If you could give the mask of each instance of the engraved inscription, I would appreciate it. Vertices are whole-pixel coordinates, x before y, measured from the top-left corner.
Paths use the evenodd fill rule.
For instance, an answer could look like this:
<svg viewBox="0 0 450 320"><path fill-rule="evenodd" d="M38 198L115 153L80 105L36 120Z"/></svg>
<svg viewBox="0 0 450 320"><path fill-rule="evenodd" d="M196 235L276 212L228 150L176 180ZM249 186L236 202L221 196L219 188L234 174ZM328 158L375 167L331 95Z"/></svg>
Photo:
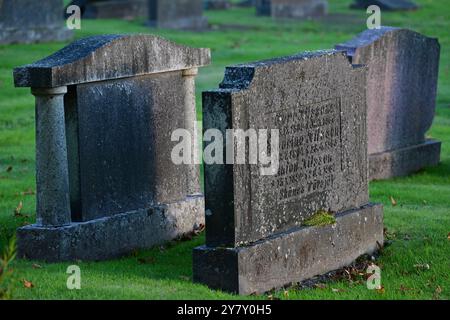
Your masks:
<svg viewBox="0 0 450 320"><path fill-rule="evenodd" d="M265 115L270 116L280 131L280 164L278 174L267 180L271 188L277 190L276 203L287 203L296 201L306 196L331 189L336 178L336 172L341 169L341 98L334 98L316 103L278 111Z"/></svg>

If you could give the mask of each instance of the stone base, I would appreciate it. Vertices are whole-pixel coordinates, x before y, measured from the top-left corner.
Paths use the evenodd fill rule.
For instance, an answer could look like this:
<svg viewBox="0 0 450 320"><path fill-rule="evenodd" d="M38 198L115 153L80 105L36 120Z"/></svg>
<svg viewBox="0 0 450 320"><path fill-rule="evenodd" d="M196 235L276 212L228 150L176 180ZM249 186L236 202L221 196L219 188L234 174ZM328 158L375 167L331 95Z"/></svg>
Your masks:
<svg viewBox="0 0 450 320"><path fill-rule="evenodd" d="M423 168L429 166L434 166L438 165L440 160L441 143L442 142L430 139L422 144L417 145L395 150L379 153L369 155L369 180L378 180L396 177L405 176L418 171Z"/></svg>
<svg viewBox="0 0 450 320"><path fill-rule="evenodd" d="M17 233L19 257L37 260L44 260L50 262L84 260L102 260L117 257L128 253L136 249L148 248L189 233L204 223L204 199L202 195L188 197L183 201L158 206L150 209L131 212L94 220L87 222L75 223L60 227L44 227L37 225L32 225L19 228Z"/></svg>
<svg viewBox="0 0 450 320"><path fill-rule="evenodd" d="M300 19L317 17L321 17L327 15L328 11L328 4L327 0L314 0L312 1L303 1L299 3L283 4L272 4L271 11L272 16L276 19Z"/></svg>
<svg viewBox="0 0 450 320"><path fill-rule="evenodd" d="M130 1L120 0L112 1L97 2L89 3L86 7L82 18L93 19L134 19L139 17L143 17L147 16L148 10L147 0L134 0Z"/></svg>
<svg viewBox="0 0 450 320"><path fill-rule="evenodd" d="M198 30L203 30L208 28L208 21L206 17L203 16L199 17L194 17L179 19L168 21L155 21L151 20L146 23L150 27L160 28L167 29L175 29Z"/></svg>
<svg viewBox="0 0 450 320"><path fill-rule="evenodd" d="M383 210L381 205L371 204L361 208L341 213L336 216L336 224L327 226L307 227L301 227L257 242L249 246L234 248L214 248L203 246L194 249L193 258L194 265L193 269L194 281L205 284L212 288L245 295L256 293L262 293L294 283L335 270L350 264L360 256L366 253L372 253L383 245Z"/></svg>
<svg viewBox="0 0 450 320"><path fill-rule="evenodd" d="M14 44L19 43L24 44L46 42L61 42L69 40L73 38L73 31L66 28L61 28L61 26L57 26L53 27L49 26L48 28L24 29L6 29L0 30L0 44Z"/></svg>

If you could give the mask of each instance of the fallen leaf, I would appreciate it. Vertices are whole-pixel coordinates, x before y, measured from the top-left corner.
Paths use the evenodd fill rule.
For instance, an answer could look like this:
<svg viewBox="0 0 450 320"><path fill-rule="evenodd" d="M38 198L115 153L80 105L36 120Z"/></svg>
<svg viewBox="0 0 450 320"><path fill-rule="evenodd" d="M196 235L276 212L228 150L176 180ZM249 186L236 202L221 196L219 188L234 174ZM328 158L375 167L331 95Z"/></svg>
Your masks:
<svg viewBox="0 0 450 320"><path fill-rule="evenodd" d="M379 286L381 287L375 290L380 294L384 294L385 293L385 289L384 286Z"/></svg>
<svg viewBox="0 0 450 320"><path fill-rule="evenodd" d="M276 297L275 297L272 295L268 295L268 300L280 300L280 298Z"/></svg>
<svg viewBox="0 0 450 320"><path fill-rule="evenodd" d="M332 288L332 292L336 293L340 292L344 292L345 290L344 289L336 288Z"/></svg>
<svg viewBox="0 0 450 320"><path fill-rule="evenodd" d="M43 267L40 265L35 263L35 264L32 265L32 268L35 269L40 269Z"/></svg>
<svg viewBox="0 0 450 320"><path fill-rule="evenodd" d="M194 229L194 234L197 235L198 235L205 230L205 226L204 224L200 224L200 225L195 231Z"/></svg>
<svg viewBox="0 0 450 320"><path fill-rule="evenodd" d="M21 213L21 211L23 207L23 203L21 200L18 205L14 211L14 215L17 216L22 216Z"/></svg>
<svg viewBox="0 0 450 320"><path fill-rule="evenodd" d="M326 285L322 283L317 283L319 284L315 284L315 287L319 289L325 289L326 287Z"/></svg>
<svg viewBox="0 0 450 320"><path fill-rule="evenodd" d="M442 292L442 288L439 286L437 286L435 290L435 293L433 295L433 299L437 300L438 298L439 300L440 295Z"/></svg>
<svg viewBox="0 0 450 320"><path fill-rule="evenodd" d="M397 201L392 197L394 196L390 196L390 199L392 206L396 206L397 205Z"/></svg>
<svg viewBox="0 0 450 320"><path fill-rule="evenodd" d="M289 298L289 293L286 289L284 292L284 296L285 298Z"/></svg>
<svg viewBox="0 0 450 320"><path fill-rule="evenodd" d="M450 231L448 234L448 238L447 236L448 240L450 240Z"/></svg>
<svg viewBox="0 0 450 320"><path fill-rule="evenodd" d="M416 264L413 266L417 269L425 270L429 270L430 269L430 265L428 264Z"/></svg>
<svg viewBox="0 0 450 320"><path fill-rule="evenodd" d="M23 285L24 287L29 289L34 287L34 284L32 282L25 279L23 279Z"/></svg>

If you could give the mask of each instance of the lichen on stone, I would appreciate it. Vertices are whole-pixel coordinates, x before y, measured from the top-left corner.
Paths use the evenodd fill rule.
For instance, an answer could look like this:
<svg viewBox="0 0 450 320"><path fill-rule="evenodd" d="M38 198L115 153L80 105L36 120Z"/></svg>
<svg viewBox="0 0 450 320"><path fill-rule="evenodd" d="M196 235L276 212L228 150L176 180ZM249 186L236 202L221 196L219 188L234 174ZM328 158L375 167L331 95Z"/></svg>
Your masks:
<svg viewBox="0 0 450 320"><path fill-rule="evenodd" d="M332 212L331 212L324 210L318 210L316 213L304 221L303 224L305 226L322 226L331 225L336 223L336 220Z"/></svg>

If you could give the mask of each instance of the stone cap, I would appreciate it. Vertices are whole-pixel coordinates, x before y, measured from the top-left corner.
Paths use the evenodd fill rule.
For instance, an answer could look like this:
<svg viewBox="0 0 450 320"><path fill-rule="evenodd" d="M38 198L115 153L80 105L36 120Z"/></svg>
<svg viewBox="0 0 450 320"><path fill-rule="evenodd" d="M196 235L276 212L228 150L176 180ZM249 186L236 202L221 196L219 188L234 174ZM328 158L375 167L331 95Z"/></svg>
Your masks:
<svg viewBox="0 0 450 320"><path fill-rule="evenodd" d="M14 68L14 82L16 87L35 87L48 88L121 78L188 69L208 65L211 60L210 50L203 48L193 48L180 45L157 36L144 34L134 35L99 35L78 40L49 56L32 64Z"/></svg>
<svg viewBox="0 0 450 320"><path fill-rule="evenodd" d="M250 63L240 64L226 67L225 71L225 75L223 80L218 89L248 89L257 72L265 72L264 69L269 68L274 65L281 64L292 61L304 61L325 56L341 56L343 60L347 60L344 52L332 49L326 50L307 51L294 55L281 57ZM350 62L348 67L351 67Z"/></svg>
<svg viewBox="0 0 450 320"><path fill-rule="evenodd" d="M370 45L374 42L378 40L388 33L396 31L414 34L421 37L425 39L429 39L437 41L437 39L427 37L421 34L411 30L402 28L392 27L387 26L383 26L378 29L365 30L352 39L344 43L335 46L336 50L342 51L346 52L348 56L353 57L355 53L358 48L365 47Z"/></svg>

